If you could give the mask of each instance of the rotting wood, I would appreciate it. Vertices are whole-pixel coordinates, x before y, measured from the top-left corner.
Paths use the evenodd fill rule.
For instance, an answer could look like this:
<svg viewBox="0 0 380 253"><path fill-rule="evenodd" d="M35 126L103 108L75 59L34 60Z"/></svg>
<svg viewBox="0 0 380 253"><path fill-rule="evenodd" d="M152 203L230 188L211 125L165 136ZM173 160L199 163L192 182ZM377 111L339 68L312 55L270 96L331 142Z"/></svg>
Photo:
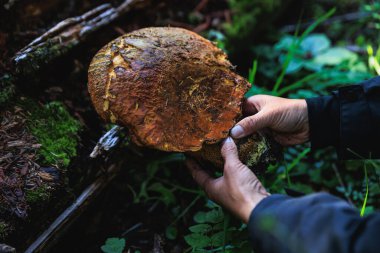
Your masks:
<svg viewBox="0 0 380 253"><path fill-rule="evenodd" d="M121 136L120 136L123 129L123 127L118 126L114 126L100 138L90 155L91 158L95 158L98 156L107 152L116 146L120 142Z"/></svg>
<svg viewBox="0 0 380 253"><path fill-rule="evenodd" d="M19 51L13 58L16 68L16 73L19 74L26 75L37 72L41 68L55 59L65 54L83 41L91 34L103 27L109 24L133 8L142 7L149 2L145 0L127 0L117 7L113 7L109 4L103 4L79 16L69 18L60 22L45 33L33 41L28 45Z"/></svg>
<svg viewBox="0 0 380 253"><path fill-rule="evenodd" d="M56 219L25 251L26 253L41 252L48 252L51 247L55 244L60 237L77 218L85 211L88 206L108 184L117 174L120 169L122 162L118 162L120 163L110 165L106 173L99 177L80 194L72 204L59 215Z"/></svg>

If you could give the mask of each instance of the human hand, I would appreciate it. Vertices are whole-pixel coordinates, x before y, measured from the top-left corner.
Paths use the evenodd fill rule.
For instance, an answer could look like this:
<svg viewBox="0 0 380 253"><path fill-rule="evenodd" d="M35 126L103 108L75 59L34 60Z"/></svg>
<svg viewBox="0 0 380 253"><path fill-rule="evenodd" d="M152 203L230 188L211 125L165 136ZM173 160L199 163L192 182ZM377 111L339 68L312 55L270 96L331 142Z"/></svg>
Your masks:
<svg viewBox="0 0 380 253"><path fill-rule="evenodd" d="M194 161L189 159L185 162L194 179L205 191L208 197L212 200L228 209L244 222L247 223L250 215L252 211L261 200L270 195L265 189L252 171L239 160L237 147L231 137L227 138L222 147L221 153L225 162L223 176L216 179L212 177L205 171Z"/></svg>
<svg viewBox="0 0 380 253"><path fill-rule="evenodd" d="M299 144L303 143L309 140L309 133L308 114L306 101L303 99L288 99L266 95L258 95L248 98L244 105L244 113L251 115L243 119L235 125L231 131L232 138L240 138L249 135L264 128L268 128L271 132L275 140L284 146Z"/></svg>

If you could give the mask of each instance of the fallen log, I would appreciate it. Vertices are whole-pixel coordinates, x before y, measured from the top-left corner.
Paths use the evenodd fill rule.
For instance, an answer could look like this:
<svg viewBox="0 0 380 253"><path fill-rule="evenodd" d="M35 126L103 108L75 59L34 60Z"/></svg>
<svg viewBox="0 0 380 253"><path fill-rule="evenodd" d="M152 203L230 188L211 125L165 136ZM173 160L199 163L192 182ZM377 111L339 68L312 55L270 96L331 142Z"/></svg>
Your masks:
<svg viewBox="0 0 380 253"><path fill-rule="evenodd" d="M117 174L120 169L121 165L121 160L118 163L110 165L104 174L99 177L82 192L69 207L65 209L47 229L25 250L26 253L41 252L49 252L49 250L59 239L75 220L85 211L87 206L89 205Z"/></svg>
<svg viewBox="0 0 380 253"><path fill-rule="evenodd" d="M66 19L60 22L52 28L42 35L34 40L28 45L19 51L14 57L15 70L17 75L28 75L36 73L44 66L48 64L53 60L68 53L73 48L82 42L91 34L106 26L128 12L133 8L142 7L147 4L147 0L127 0L117 7L112 7L111 4L103 4L79 16Z"/></svg>

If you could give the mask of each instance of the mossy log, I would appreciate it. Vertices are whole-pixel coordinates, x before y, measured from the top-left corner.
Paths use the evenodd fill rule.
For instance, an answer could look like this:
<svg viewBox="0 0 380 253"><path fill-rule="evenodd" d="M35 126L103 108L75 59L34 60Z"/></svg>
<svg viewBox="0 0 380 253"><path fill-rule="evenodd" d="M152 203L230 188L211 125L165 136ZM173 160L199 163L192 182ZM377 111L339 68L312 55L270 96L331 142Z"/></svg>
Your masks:
<svg viewBox="0 0 380 253"><path fill-rule="evenodd" d="M1 119L0 126L1 135L0 142L0 240L4 240L28 223L28 219L37 211L43 209L53 198L56 194L64 188L67 180L66 169L71 158L76 155L76 151L78 140L78 132L81 125L72 117L68 113L61 103L55 102L42 106L30 99L23 98L14 103L11 107L0 112Z"/></svg>
<svg viewBox="0 0 380 253"><path fill-rule="evenodd" d="M14 57L15 68L17 75L32 75L39 72L37 71L57 58L66 54L73 48L85 40L89 35L106 26L133 8L143 6L148 1L136 0L127 0L117 7L113 7L109 4L103 4L79 16L69 18L60 22L45 33L31 42L31 43L19 51Z"/></svg>

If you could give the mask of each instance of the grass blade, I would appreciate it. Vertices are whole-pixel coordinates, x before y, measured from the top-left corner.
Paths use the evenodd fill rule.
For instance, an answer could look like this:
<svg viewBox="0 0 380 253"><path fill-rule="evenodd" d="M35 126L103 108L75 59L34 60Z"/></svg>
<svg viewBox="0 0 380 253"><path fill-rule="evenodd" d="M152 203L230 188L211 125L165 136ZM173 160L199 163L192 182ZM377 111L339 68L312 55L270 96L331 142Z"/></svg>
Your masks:
<svg viewBox="0 0 380 253"><path fill-rule="evenodd" d="M290 178L289 174L289 171L293 169L301 160L302 159L312 150L309 148L305 148L297 157L293 159L291 163L287 166L286 165L285 171L285 175L287 179L289 187L291 184Z"/></svg>
<svg viewBox="0 0 380 253"><path fill-rule="evenodd" d="M255 60L252 63L252 67L253 68L249 69L248 81L253 85L254 85L255 78L257 70L257 66L258 62L259 61Z"/></svg>
<svg viewBox="0 0 380 253"><path fill-rule="evenodd" d="M308 75L301 79L297 81L292 84L285 87L279 90L277 93L278 96L281 96L288 92L299 88L303 86L304 83L309 81L312 80L320 75L319 73L315 73Z"/></svg>
<svg viewBox="0 0 380 253"><path fill-rule="evenodd" d="M333 8L325 14L320 17L311 24L301 35L298 40L295 40L292 44L286 56L286 58L282 66L282 69L280 75L277 79L271 94L279 96L277 92L283 80L286 73L286 71L293 57L296 50L299 46L305 37L309 35L318 25L326 20L334 14L336 9L334 8ZM295 37L297 37L298 33L298 26L295 33Z"/></svg>
<svg viewBox="0 0 380 253"><path fill-rule="evenodd" d="M363 217L365 213L366 206L369 192L369 184L367 172L367 163L364 163L365 180L366 182L366 192L363 204L361 209L360 216Z"/></svg>

